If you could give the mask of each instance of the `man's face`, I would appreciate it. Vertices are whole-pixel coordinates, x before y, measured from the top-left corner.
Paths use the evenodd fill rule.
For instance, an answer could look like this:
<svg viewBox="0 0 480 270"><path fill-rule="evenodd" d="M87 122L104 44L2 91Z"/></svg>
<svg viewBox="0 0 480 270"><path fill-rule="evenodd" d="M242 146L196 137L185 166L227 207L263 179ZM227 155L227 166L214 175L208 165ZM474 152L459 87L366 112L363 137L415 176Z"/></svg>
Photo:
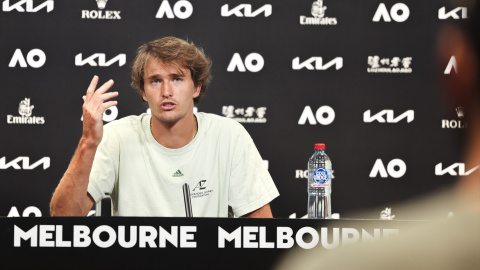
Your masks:
<svg viewBox="0 0 480 270"><path fill-rule="evenodd" d="M167 124L175 124L193 111L193 99L199 96L201 85L195 87L189 70L180 67L172 64L166 64L158 59L149 59L146 64L144 74L144 84L143 99L148 103L151 110L152 116L161 122Z"/></svg>

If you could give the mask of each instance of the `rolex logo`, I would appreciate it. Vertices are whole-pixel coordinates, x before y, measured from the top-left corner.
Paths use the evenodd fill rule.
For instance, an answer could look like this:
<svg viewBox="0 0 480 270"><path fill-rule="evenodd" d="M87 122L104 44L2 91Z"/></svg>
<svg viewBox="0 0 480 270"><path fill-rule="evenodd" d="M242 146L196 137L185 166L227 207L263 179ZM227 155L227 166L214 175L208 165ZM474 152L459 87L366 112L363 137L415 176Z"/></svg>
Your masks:
<svg viewBox="0 0 480 270"><path fill-rule="evenodd" d="M458 106L460 107L455 108L455 110L457 114L458 119L443 119L442 122L442 128L454 129L461 128L459 129L467 128L467 123L465 119L463 119L465 116L465 110L463 106Z"/></svg>
<svg viewBox="0 0 480 270"><path fill-rule="evenodd" d="M455 109L457 113L458 118L460 118L460 119L464 117L464 107L462 106L460 106Z"/></svg>
<svg viewBox="0 0 480 270"><path fill-rule="evenodd" d="M98 8L100 9L104 9L106 6L106 4L108 0L96 0Z"/></svg>
<svg viewBox="0 0 480 270"><path fill-rule="evenodd" d="M184 176L182 172L179 170L178 170L171 176L174 177L179 177Z"/></svg>

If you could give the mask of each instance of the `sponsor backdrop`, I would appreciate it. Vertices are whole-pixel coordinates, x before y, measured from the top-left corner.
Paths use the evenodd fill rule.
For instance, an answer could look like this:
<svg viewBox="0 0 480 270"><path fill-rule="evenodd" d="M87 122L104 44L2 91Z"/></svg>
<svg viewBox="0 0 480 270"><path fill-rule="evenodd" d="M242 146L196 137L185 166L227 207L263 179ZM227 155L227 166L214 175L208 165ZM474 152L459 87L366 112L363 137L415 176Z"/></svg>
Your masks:
<svg viewBox="0 0 480 270"><path fill-rule="evenodd" d="M397 218L408 218L408 213L395 212L395 203L451 185L457 178L475 171L461 163L459 147L455 140L466 127L461 104L446 105L439 81L444 76L453 76L457 72L455 55L445 62L437 61L435 55L437 33L443 24L468 19L468 7L450 5L447 1L379 0L357 1L302 1L150 0L126 1L87 0L61 1L2 0L0 22L0 216L48 216L50 197L68 165L82 132L82 97L93 75L98 75L102 84L111 78L116 82L112 91L119 91L118 105L105 112L104 122L147 112L147 106L130 86L130 67L137 47L147 41L171 35L187 39L204 48L213 61L213 82L196 110L230 117L243 124L252 136L281 194L271 205L275 217L304 217L307 206L307 163L315 143L325 143L334 168L332 209L342 217L353 217L360 210L373 209L363 217L378 218L381 211L390 206Z"/></svg>

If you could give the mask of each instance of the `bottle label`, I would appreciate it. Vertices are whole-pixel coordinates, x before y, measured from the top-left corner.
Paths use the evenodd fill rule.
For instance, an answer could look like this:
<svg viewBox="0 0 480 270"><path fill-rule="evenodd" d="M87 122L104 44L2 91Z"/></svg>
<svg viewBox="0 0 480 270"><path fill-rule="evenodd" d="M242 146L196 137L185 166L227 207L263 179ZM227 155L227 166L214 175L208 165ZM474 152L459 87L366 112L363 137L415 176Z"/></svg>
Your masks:
<svg viewBox="0 0 480 270"><path fill-rule="evenodd" d="M327 170L323 168L318 168L314 173L313 177L314 183L311 184L312 187L329 187L330 185L331 174L330 170Z"/></svg>

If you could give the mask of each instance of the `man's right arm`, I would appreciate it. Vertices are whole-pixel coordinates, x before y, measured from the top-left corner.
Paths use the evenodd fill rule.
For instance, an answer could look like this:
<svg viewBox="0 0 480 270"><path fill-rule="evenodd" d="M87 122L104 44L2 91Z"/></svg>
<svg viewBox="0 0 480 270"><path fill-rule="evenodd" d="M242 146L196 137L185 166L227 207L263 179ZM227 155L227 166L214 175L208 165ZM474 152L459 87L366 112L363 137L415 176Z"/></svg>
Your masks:
<svg viewBox="0 0 480 270"><path fill-rule="evenodd" d="M105 93L113 84L112 80L107 82L95 91L98 81L98 77L94 76L84 97L83 112L83 133L78 146L72 159L66 171L54 193L50 205L51 216L86 216L93 205L94 201L87 191L90 173L97 148L100 143L103 136L103 114L106 109L117 104L117 101L105 101L118 95L116 92Z"/></svg>

